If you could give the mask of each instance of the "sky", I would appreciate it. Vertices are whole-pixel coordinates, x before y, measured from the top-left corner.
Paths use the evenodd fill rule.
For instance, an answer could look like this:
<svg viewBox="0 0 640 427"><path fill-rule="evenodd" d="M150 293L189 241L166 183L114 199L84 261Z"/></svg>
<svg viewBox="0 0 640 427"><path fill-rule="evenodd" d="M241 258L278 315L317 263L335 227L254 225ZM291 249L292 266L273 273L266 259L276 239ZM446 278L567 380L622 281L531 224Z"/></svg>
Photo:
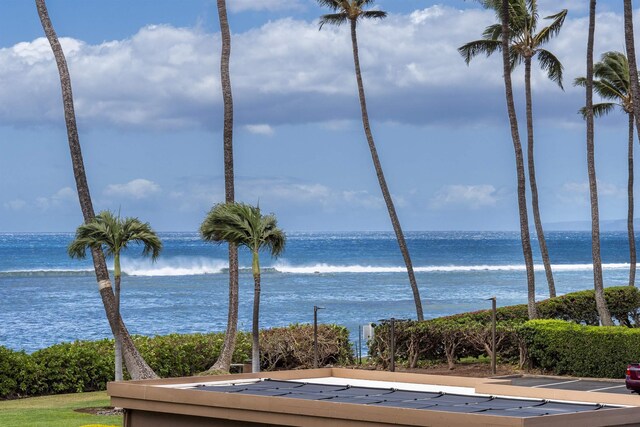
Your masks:
<svg viewBox="0 0 640 427"><path fill-rule="evenodd" d="M215 0L47 0L49 12L64 49L71 74L80 139L95 210L109 209L147 221L158 231L196 231L210 208L224 198L222 150L222 102L219 78L220 34ZM507 120L500 57L477 57L467 66L456 48L481 36L483 29L497 18L473 1L378 0L375 7L389 12L385 20L358 24L361 63L373 133L404 230L517 230L518 223L514 153ZM227 0L232 37L231 74L235 109L234 148L237 199L274 213L287 231L333 231L392 230L362 129L348 28L325 27L318 31L318 16L329 12L312 0ZM68 150L58 77L53 55L43 34L33 0L2 0L0 12L0 231L72 231L82 222ZM587 0L539 0L541 18L566 8L570 11L559 35L546 46L564 64L564 92L534 66L533 87L537 174L542 221L546 224L590 219L586 163L585 124L576 111L584 104L584 90L572 86L573 79L586 73ZM599 183L601 218L610 220L626 218L627 154L627 118L619 111L596 121L596 165ZM609 50L624 51L621 1L600 0L596 28L596 57ZM521 135L525 141L523 68L513 74Z"/></svg>

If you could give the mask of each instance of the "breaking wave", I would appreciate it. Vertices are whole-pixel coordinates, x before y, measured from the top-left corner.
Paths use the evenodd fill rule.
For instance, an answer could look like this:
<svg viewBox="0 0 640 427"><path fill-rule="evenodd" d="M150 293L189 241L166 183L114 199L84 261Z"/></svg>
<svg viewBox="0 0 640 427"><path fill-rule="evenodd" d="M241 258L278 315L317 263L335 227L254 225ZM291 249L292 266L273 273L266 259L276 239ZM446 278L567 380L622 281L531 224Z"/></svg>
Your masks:
<svg viewBox="0 0 640 427"><path fill-rule="evenodd" d="M207 275L228 273L227 260L203 258L183 257L177 257L158 261L155 265L146 260L123 260L123 275L149 277ZM402 273L407 270L404 266L341 265L321 263L310 265L291 265L284 263L278 263L273 266L262 268L262 273L281 274L369 274ZM517 265L460 265L420 266L413 268L417 272L431 273L442 272L455 272L459 273L474 272L526 271L525 265ZM93 276L93 269L35 269L25 270L0 271L0 277L28 277ZM557 264L552 266L553 271L558 272L592 271L592 264ZM604 270L620 270L629 268L629 263L611 263L602 265ZM251 267L241 267L240 271L244 273L251 273ZM544 271L543 264L535 265L535 271Z"/></svg>

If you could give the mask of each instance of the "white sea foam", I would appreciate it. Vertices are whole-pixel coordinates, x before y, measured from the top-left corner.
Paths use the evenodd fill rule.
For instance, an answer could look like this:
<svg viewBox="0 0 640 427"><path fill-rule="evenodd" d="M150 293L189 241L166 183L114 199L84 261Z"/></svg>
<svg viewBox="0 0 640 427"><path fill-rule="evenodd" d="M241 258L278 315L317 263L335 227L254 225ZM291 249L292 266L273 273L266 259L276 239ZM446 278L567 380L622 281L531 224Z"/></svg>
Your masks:
<svg viewBox="0 0 640 427"><path fill-rule="evenodd" d="M218 274L223 272L228 266L228 261L201 257L194 258L190 257L176 257L172 258L160 259L155 263L152 263L148 260L123 260L122 265L123 273L132 276L183 276L213 274Z"/></svg>
<svg viewBox="0 0 640 427"><path fill-rule="evenodd" d="M152 263L148 260L130 259L123 260L122 265L123 273L130 276L160 277L165 276L185 276L215 274L227 272L228 264L226 260L214 259L203 257L174 257L160 260L156 263ZM263 267L263 273L269 272L304 275L309 274L368 274L405 273L407 269L403 266L344 265L335 265L324 263L319 263L311 265L292 265L282 262L270 267ZM525 265L454 265L420 266L414 267L414 271L426 273L449 272L456 273L475 272L526 271ZM93 269L39 269L29 270L20 270L0 271L0 277L53 276L66 276L93 275ZM554 272L575 272L592 270L592 264L556 264L551 266ZM624 270L629 268L629 263L610 263L602 265L604 270ZM543 265L539 264L534 266L536 271L544 271ZM241 266L239 270L250 272L251 268L247 266Z"/></svg>
<svg viewBox="0 0 640 427"><path fill-rule="evenodd" d="M349 273L398 273L407 271L404 266L382 266L360 265L333 265L321 263L307 266L293 266L285 264L277 264L273 267L277 272L295 274L326 274ZM464 272L487 271L526 271L525 264L522 265L470 265L422 266L414 267L414 271L419 272ZM592 264L558 264L552 266L552 270L569 272L574 271L588 271L593 269ZM625 263L613 263L609 264L603 264L603 269L610 270L625 269L629 269L629 264ZM544 271L544 265L534 265L535 271Z"/></svg>

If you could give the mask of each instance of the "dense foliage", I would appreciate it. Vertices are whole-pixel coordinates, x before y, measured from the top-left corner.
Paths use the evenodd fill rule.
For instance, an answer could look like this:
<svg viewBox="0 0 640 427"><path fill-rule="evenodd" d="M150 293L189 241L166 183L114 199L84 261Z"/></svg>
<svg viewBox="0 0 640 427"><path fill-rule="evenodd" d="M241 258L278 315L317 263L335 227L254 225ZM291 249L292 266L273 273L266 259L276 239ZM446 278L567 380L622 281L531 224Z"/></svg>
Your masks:
<svg viewBox="0 0 640 427"><path fill-rule="evenodd" d="M14 398L39 395L105 390L107 381L113 381L113 340L105 339L98 341L79 341L59 344L37 351L30 355L23 352L17 352L0 346L0 398ZM224 338L222 333L175 335L151 337L134 336L136 346L152 369L162 377L175 377L195 375L205 371L214 363L220 351ZM294 325L287 327L261 330L261 364L263 369L287 369L313 366L313 334L311 325ZM352 362L352 352L347 328L331 325L319 325L318 332L320 362L321 366L329 364L346 364ZM239 333L233 359L233 363L244 363L250 358L251 338L248 333Z"/></svg>
<svg viewBox="0 0 640 427"><path fill-rule="evenodd" d="M569 322L554 320L536 320L525 323L520 329L519 333L526 345L531 366L560 375L570 375L584 377L598 377L623 378L628 362L640 361L640 329L634 328L584 326Z"/></svg>
<svg viewBox="0 0 640 427"><path fill-rule="evenodd" d="M396 361L412 368L421 364L446 361L452 369L459 358L470 356L491 355L490 338L491 310L476 311L419 322L415 321L396 321L395 328ZM502 360L519 362L522 367L530 358L530 343L521 332L523 326L528 320L527 306L523 304L498 308L496 313L497 323L497 354ZM575 325L597 325L599 321L595 303L594 290L589 290L567 294L563 296L542 301L536 305L541 318L563 320ZM605 296L612 315L622 327L613 328L623 332L627 330L635 333L638 322L638 310L640 306L640 292L637 288L625 286L605 289ZM390 362L389 345L389 322L383 322L375 327L374 339L370 344L370 355L375 363L385 366ZM590 376L601 376L598 371L592 371ZM577 351L573 353L578 359L582 353ZM635 359L621 359L622 364ZM539 367L551 369L547 364ZM618 369L616 376L621 375Z"/></svg>

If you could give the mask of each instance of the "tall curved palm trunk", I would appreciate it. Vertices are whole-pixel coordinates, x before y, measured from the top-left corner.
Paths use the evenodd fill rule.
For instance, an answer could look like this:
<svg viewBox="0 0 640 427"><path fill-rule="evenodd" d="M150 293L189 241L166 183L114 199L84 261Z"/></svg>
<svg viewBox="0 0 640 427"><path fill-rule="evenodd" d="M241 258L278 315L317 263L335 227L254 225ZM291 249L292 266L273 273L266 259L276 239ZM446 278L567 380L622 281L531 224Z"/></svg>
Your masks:
<svg viewBox="0 0 640 427"><path fill-rule="evenodd" d="M363 83L360 66L359 57L356 26L358 22L354 19L350 19L352 45L355 70L357 81L364 130L371 154L376 173L383 196L392 224L406 267L413 295L418 321L424 320L423 310L418 288L409 252L399 220L384 175L370 127Z"/></svg>
<svg viewBox="0 0 640 427"><path fill-rule="evenodd" d="M604 292L600 246L599 213L596 174L595 167L594 132L593 93L593 56L595 25L596 0L590 0L589 28L588 32L587 55L586 88L586 109L587 143L587 158L591 207L592 229L592 252L595 296L596 306L600 319L602 325L607 326L614 325L604 297Z"/></svg>
<svg viewBox="0 0 640 427"><path fill-rule="evenodd" d="M640 103L640 89L638 81L638 71L635 51L634 30L633 25L632 0L624 0L624 14L625 42L629 66L630 80L630 90L634 107L633 112L629 119L630 123L629 158L629 205L628 220L630 256L630 269L629 286L635 286L636 259L635 234L633 227L633 215L634 211L633 206L633 126L634 118L638 136L640 138Z"/></svg>
<svg viewBox="0 0 640 427"><path fill-rule="evenodd" d="M258 251L254 250L252 253L252 270L254 281L253 317L252 326L252 373L260 372L259 332L259 314L261 290L261 279L259 259Z"/></svg>
<svg viewBox="0 0 640 427"><path fill-rule="evenodd" d="M634 115L630 112L628 115L628 215L627 219L628 237L630 255L629 286L635 286L636 262L636 250L634 224Z"/></svg>
<svg viewBox="0 0 640 427"><path fill-rule="evenodd" d="M549 255L543 228L540 216L537 185L535 170L534 151L534 138L532 104L531 75L531 57L525 57L525 86L526 108L527 132L527 154L529 178L530 187L532 200L531 201L535 227L548 285L549 291L549 296L552 298L556 297L556 290L550 262Z"/></svg>
<svg viewBox="0 0 640 427"><path fill-rule="evenodd" d="M231 39L225 0L217 0L217 6L220 24L222 45L220 69L224 109L223 140L225 188L225 201L229 203L234 201L234 174L233 151L233 101L229 67L231 48ZM237 246L230 242L228 246L229 270L229 293L227 326L224 341L218 359L209 371L228 371L231 363L236 341L237 331L239 298L238 255Z"/></svg>
<svg viewBox="0 0 640 427"><path fill-rule="evenodd" d="M85 223L91 221L95 216L85 172L82 154L78 136L70 77L65 57L47 11L45 0L36 0L37 11L45 34L51 46L57 65L60 77L65 119L71 157L78 196ZM125 364L132 379L142 379L157 378L156 374L147 364L137 350L116 308L116 303L103 252L97 249L92 249L93 262L100 293L110 327L114 336L120 338Z"/></svg>
<svg viewBox="0 0 640 427"><path fill-rule="evenodd" d="M513 95L509 50L509 0L502 0L502 11L501 15L502 27L502 42L503 74L505 85L505 93L511 133L514 148L516 163L518 204L519 211L521 239L526 269L528 298L528 314L530 319L537 319L537 311L535 303L535 280L533 260L528 221L528 216L526 200L526 183L522 147L520 139Z"/></svg>

